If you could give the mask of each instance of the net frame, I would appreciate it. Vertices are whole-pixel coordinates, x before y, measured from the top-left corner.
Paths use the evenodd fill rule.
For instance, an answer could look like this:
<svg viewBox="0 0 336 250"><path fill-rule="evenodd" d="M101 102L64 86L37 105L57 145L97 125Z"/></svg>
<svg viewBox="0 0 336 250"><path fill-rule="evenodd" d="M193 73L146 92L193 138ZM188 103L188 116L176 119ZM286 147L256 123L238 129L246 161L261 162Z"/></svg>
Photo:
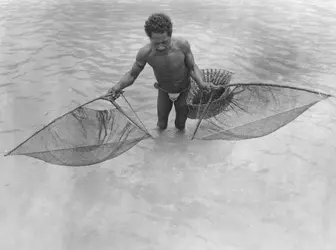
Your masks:
<svg viewBox="0 0 336 250"><path fill-rule="evenodd" d="M69 111L53 120L34 133L13 149L8 152L3 156L20 155L24 155L39 159L44 161L55 165L74 166L83 166L92 165L107 160L103 158L97 161L90 162L89 159L82 163L76 160L70 161L64 160L64 162L57 157L53 159L53 152L60 151L64 151L74 149L85 152L85 147L90 153L90 149L94 149L98 146L102 147L110 145L115 144L114 153L110 154L114 156L110 158L109 157L108 153L106 157L108 160L114 158L130 149L134 146L139 142L145 139L149 138L153 138L130 105L126 98L123 94L123 90L114 97L110 95L104 95L93 99ZM119 145L123 143L116 141L115 143L111 142L96 145L78 146L71 148L54 149L47 151L41 151L21 152L25 150L20 150L27 143L35 137L52 127L52 126L63 118L65 118L69 115L78 118L82 113L85 117L85 110L83 114L83 109L86 109L87 111L98 112L97 115L102 111L104 117L107 110L100 111L88 108L84 108L85 106L99 100L104 100L110 102L121 115L131 124L136 128L143 132L143 136L138 138L134 138L125 142L127 142L124 147L125 150L120 150ZM142 127L135 121L117 104L115 100L120 97L121 95L139 120L143 127ZM127 131L126 127L125 130L126 136L134 130ZM101 134L101 132L97 127L97 132ZM96 117L98 120L102 117ZM48 154L45 156L42 154ZM105 131L107 129L104 127Z"/></svg>
<svg viewBox="0 0 336 250"><path fill-rule="evenodd" d="M230 83L225 86L226 91L224 93L219 99L210 101L199 118L196 128L191 139L204 140L243 140L262 137L274 132L284 126L291 122L315 104L332 96L332 95L317 91L305 88L287 85L251 82L249 83ZM242 93L247 92L249 87L253 88L260 89L261 95L253 100L260 100L260 106L269 103L274 106L279 105L278 100L282 98L289 98L295 96L300 96L289 101L293 101L298 106L287 107L287 110L279 110L274 115L279 117L277 122L273 115L263 117L254 121L247 122L235 127L225 127L223 119L218 119L216 118L222 116L228 112L235 113L238 115L232 118L234 120L239 120L239 113L243 114L252 115L249 109L245 104L249 102L250 97L246 96L246 103L236 103L236 98ZM253 123L257 123L262 120L265 121L265 127L267 123L271 126L263 131L254 132L251 130L249 136L243 129L241 136L237 131L247 126L248 124L252 128ZM212 135L204 136L197 135L198 130L202 126L201 135L207 128L200 125L203 121L213 125L211 130L213 133ZM221 112L214 112L216 115L212 115L214 110L216 109L216 102L220 102L224 103ZM268 92L269 96L263 96L262 91L267 92L267 89L273 89ZM273 90L276 88L282 92L287 92L288 96ZM267 109L257 110L256 116L263 111ZM229 124L231 117L226 117ZM221 100L221 98L228 101L225 106L225 101ZM216 122L217 120L221 120L222 124ZM234 129L238 134L232 133ZM209 115L205 114L208 112L212 113ZM304 94L301 97L300 91ZM273 121L270 125L271 118Z"/></svg>

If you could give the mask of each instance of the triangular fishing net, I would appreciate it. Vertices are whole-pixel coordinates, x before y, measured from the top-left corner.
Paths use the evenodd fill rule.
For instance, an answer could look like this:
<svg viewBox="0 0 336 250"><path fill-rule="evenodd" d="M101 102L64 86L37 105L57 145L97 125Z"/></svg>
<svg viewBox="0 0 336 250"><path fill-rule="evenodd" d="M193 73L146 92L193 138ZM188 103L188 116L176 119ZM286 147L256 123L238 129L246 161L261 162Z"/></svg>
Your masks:
<svg viewBox="0 0 336 250"><path fill-rule="evenodd" d="M292 121L316 103L330 97L329 95L305 89L288 86L260 83L236 83L227 85L219 94L217 90L213 91L209 98L199 105L200 115L198 116L199 120L194 132L192 139L215 140L240 140L261 137L269 134L279 129Z"/></svg>
<svg viewBox="0 0 336 250"><path fill-rule="evenodd" d="M141 141L151 136L145 128L129 117L115 101L109 98L101 97L84 104L56 119L37 132L6 155L24 155L36 158L52 164L68 166L84 166L99 163L113 158L127 151ZM110 100L114 108L102 110L96 110L86 107L88 104L101 99Z"/></svg>

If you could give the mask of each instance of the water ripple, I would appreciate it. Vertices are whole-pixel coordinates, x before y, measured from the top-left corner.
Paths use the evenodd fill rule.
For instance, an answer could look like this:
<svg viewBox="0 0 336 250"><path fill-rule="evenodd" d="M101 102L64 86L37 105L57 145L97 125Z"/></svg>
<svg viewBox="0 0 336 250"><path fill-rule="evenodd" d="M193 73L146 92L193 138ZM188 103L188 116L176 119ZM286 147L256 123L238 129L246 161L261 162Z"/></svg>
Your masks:
<svg viewBox="0 0 336 250"><path fill-rule="evenodd" d="M31 131L66 111L102 94L131 67L138 49L148 41L143 28L144 22L149 14L160 8L173 16L174 33L189 39L197 64L202 68L225 68L236 72L233 81L258 81L284 83L327 89L336 93L335 79L336 47L335 16L336 6L332 0L319 1L287 0L282 1L268 0L234 1L196 0L189 1L167 0L158 1L102 0L22 0L22 1L0 1L0 47L0 87L3 92L0 101L7 108L1 109L1 142L19 142L24 138L17 136L17 131ZM164 140L147 141L144 146L136 148L136 157L140 159L138 177L124 178L125 183L120 188L120 178L115 178L112 189L123 188L122 204L118 203L123 209L131 204L132 194L126 194L130 179L140 184L132 186L131 191L145 202L175 202L176 207L192 209L186 204L195 197L200 197L210 207L200 209L198 216L211 208L233 210L234 202L247 210L262 207L274 198L262 194L270 190L268 186L278 186L278 182L290 189L288 179L304 190L308 182L302 178L300 164L312 169L334 159L331 152L335 149L335 142L331 140L335 134L335 118L335 102L324 102L313 111L325 110L322 116L307 117L269 137L239 143L219 142L200 142L176 143L182 138L169 130ZM156 100L157 92L153 87L154 76L150 67L146 67L132 87L128 88L125 94L146 125L156 126ZM265 215L277 222L281 230L281 219L286 218L285 224L292 220L309 221L312 217L294 218L295 211L279 213L274 207L273 212L280 215ZM111 161L105 164L112 173L119 165L126 169L130 154L114 160L111 168ZM174 208L168 213L156 206L158 218L164 213L169 216L185 215ZM232 186L239 188L248 184L252 192L232 190ZM259 239L252 228L244 236L250 238ZM313 123L314 118L320 120L306 130L300 128ZM219 223L216 227L226 225L229 216ZM144 219L143 229L150 224L149 217ZM282 149L277 135L286 141ZM277 199L290 200L289 195L284 198L272 193ZM95 201L96 196L88 201L82 201L81 205ZM237 230L237 238L241 242L241 230ZM267 174L257 173L261 169L268 169ZM264 149L257 151L257 145L264 145ZM295 167L284 167L290 161ZM174 185L173 193L165 192ZM142 185L143 178L148 182L146 186ZM252 242L255 248L264 248ZM214 163L216 167L204 168ZM311 206L302 202L302 207ZM273 249L270 244L264 249ZM167 217L169 224L174 220ZM139 238L140 233L133 235Z"/></svg>

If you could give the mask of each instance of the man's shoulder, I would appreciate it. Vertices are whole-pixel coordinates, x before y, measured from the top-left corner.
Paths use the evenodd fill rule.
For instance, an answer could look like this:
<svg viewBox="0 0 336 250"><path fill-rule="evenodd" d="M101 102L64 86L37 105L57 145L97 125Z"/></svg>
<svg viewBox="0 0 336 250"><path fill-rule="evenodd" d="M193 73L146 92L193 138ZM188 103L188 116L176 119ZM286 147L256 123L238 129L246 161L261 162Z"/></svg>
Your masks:
<svg viewBox="0 0 336 250"><path fill-rule="evenodd" d="M190 50L190 45L187 39L186 39L182 37L174 37L174 41L175 43L182 51L187 52Z"/></svg>
<svg viewBox="0 0 336 250"><path fill-rule="evenodd" d="M152 48L150 44L149 43L141 47L138 51L137 56L137 60L145 60L143 61L147 60L147 59L150 54L152 50Z"/></svg>

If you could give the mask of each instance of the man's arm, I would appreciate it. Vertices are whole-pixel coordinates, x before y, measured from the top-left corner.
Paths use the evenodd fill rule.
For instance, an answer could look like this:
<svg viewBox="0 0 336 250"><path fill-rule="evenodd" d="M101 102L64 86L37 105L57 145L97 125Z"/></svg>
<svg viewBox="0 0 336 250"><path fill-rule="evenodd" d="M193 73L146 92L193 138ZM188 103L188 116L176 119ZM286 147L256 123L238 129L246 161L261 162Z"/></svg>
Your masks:
<svg viewBox="0 0 336 250"><path fill-rule="evenodd" d="M127 72L124 75L119 81L119 82L112 88L118 92L131 85L132 85L144 68L147 62L147 57L148 53L146 48L141 48L138 52L136 56L136 60L133 65L131 69Z"/></svg>
<svg viewBox="0 0 336 250"><path fill-rule="evenodd" d="M189 70L190 74L190 75L195 81L200 88L203 88L207 86L204 83L204 82L201 71L195 62L193 54L191 50L189 42L185 40L184 42L183 40L183 48L186 58L186 64Z"/></svg>

